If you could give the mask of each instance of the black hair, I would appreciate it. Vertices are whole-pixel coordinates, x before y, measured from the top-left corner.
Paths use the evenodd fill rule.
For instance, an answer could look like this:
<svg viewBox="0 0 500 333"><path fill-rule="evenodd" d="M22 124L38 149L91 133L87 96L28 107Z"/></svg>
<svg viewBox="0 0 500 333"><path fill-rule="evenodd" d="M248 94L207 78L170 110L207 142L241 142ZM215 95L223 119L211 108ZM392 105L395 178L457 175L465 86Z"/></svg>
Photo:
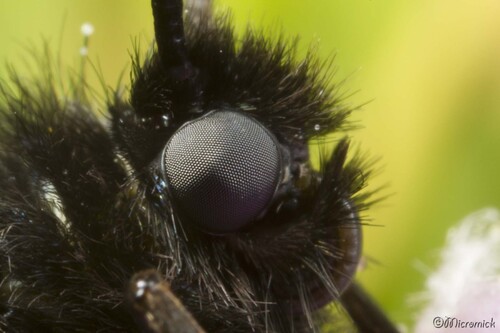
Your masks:
<svg viewBox="0 0 500 333"><path fill-rule="evenodd" d="M329 62L320 62L311 51L302 61L295 58L295 42L282 37L272 40L250 29L240 41L235 37L229 15L189 17L183 22L182 1L152 0L157 48L142 60L138 50L133 58L132 83L129 97L118 90L112 92L107 101L107 122L97 116L85 82L77 79L73 91L62 95L50 59L41 59L43 76L28 82L11 70L11 83L1 85L0 115L0 271L3 277L0 292L0 327L11 332L178 331L179 327L171 319L179 312L190 331L225 332L297 332L318 330L315 311L332 301L342 302L342 295L364 294L350 287L361 255L361 223L363 211L369 206L371 194L363 189L370 170L360 157L348 158L349 142L343 133L352 109L342 98L329 73ZM282 185L262 214L239 230L215 234L204 230L179 209L160 164L166 144L182 127L214 110L228 110L254 120L274 137L287 165L280 179ZM320 169L316 171L309 163L309 143L332 133L339 133L333 154L323 154Z"/></svg>

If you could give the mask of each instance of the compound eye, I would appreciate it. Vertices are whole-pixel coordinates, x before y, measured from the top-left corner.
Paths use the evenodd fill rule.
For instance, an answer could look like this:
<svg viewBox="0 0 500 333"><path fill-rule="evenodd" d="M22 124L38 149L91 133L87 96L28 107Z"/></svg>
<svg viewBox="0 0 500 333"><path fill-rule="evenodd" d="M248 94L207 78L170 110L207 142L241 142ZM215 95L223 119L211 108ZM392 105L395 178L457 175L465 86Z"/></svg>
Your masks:
<svg viewBox="0 0 500 333"><path fill-rule="evenodd" d="M218 233L233 232L262 216L270 204L280 182L282 166L281 152L279 144L273 134L253 118L234 111L213 111L204 116L185 124L176 131L167 143L163 153L163 173L168 185L168 190L176 208L186 217L207 232Z"/></svg>

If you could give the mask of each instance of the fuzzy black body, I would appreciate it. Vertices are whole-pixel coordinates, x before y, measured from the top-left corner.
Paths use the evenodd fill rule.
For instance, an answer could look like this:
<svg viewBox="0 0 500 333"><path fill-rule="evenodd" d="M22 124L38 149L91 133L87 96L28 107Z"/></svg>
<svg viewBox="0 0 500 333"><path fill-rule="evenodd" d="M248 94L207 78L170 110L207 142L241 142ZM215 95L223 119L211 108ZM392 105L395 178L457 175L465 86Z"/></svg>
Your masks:
<svg viewBox="0 0 500 333"><path fill-rule="evenodd" d="M368 195L362 191L367 173L357 159L347 159L348 141L340 139L331 156L324 156L320 170L315 172L309 164L308 144L312 140L343 129L350 109L341 102L323 64L309 54L302 62L295 59L294 44L282 38L270 41L260 34L249 30L240 41L233 34L229 18L200 17L185 23L185 44L173 56L171 51L178 47L167 40L180 31L158 35L160 53L153 51L144 61L134 58L130 97L114 92L108 100L108 122L98 118L82 82L71 93L60 89L49 60L42 60L43 74L30 82L12 73L12 84L2 86L0 148L0 272L3 276L0 292L0 327L7 332L81 332L148 331L142 319L148 310L138 305L129 283L135 273L154 268L203 329L208 332L300 332L317 330L313 312L330 301L338 299L354 275L361 250L360 212L366 208ZM290 153L291 184L259 219L238 231L220 235L207 233L184 219L178 211L154 166L169 138L185 123L217 109L228 109L250 116L265 126Z"/></svg>

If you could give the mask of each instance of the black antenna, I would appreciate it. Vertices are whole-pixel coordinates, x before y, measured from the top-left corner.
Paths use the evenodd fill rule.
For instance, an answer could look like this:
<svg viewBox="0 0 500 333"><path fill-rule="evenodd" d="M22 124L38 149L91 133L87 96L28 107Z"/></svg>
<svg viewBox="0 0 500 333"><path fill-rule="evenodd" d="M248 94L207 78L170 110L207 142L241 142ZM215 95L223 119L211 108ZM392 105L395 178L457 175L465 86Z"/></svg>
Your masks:
<svg viewBox="0 0 500 333"><path fill-rule="evenodd" d="M169 67L186 67L190 66L187 55L184 32L183 19L183 7L182 0L152 0L152 5L154 20L155 35L159 53L164 66Z"/></svg>
<svg viewBox="0 0 500 333"><path fill-rule="evenodd" d="M194 105L197 104L202 94L202 89L199 77L199 70L193 66L189 60L184 31L183 14L183 5L182 0L151 0L153 13L156 41L161 63L168 77L174 81L177 86L178 98L189 102Z"/></svg>

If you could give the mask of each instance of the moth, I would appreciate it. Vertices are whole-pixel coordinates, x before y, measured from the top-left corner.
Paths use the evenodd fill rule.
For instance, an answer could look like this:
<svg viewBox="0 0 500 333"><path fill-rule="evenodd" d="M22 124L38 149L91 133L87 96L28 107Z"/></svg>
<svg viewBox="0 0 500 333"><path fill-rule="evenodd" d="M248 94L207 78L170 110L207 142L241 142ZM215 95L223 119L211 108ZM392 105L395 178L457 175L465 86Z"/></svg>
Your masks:
<svg viewBox="0 0 500 333"><path fill-rule="evenodd" d="M105 120L96 115L92 94L84 79L75 80L72 90L60 92L56 71L48 60L41 60L42 75L30 81L12 71L10 82L1 85L0 176L0 327L7 332L318 332L322 321L336 321L320 309L335 301L359 331L396 332L392 324L353 279L361 256L362 215L372 200L364 187L370 171L363 159L349 156L349 140L342 137L351 110L330 81L326 66L312 53L297 61L293 43L284 38L271 39L251 29L240 39L235 36L229 15L213 16L208 12L193 11L185 15L182 0L151 0L157 46L143 60L138 50L133 57L132 82L129 94L118 88L107 95ZM310 163L310 143L332 133L340 134L332 154L323 153L319 169Z"/></svg>

